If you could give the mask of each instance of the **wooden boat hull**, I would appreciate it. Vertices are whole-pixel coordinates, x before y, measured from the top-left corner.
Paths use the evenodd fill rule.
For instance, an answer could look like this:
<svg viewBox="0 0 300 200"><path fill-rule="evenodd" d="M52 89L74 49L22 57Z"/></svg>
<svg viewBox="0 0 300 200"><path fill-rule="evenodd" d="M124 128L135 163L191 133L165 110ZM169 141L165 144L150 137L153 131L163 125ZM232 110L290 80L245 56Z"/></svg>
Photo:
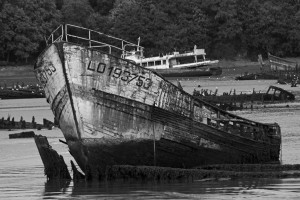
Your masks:
<svg viewBox="0 0 300 200"><path fill-rule="evenodd" d="M155 69L155 71L165 77L191 77L210 76L214 76L221 75L222 73L222 69L221 67L203 66L202 67L190 68L179 68L161 69Z"/></svg>
<svg viewBox="0 0 300 200"><path fill-rule="evenodd" d="M151 165L175 167L192 167L205 164L230 163L256 163L275 162L279 160L279 156L281 141L280 130L276 135L264 133L258 137L254 130L260 126L267 128L264 124L253 123L255 127L251 133L239 132L234 125L216 122L216 124L211 123L211 120L220 115L220 111L213 112L210 106L188 94L163 78L159 74L112 55L82 46L64 42L59 42L51 45L40 55L35 66L35 71L37 78L44 87L46 97L65 137L71 153L82 170L89 176L98 178L102 176L107 166L118 164L123 165ZM241 123L238 128L245 130L246 126Z"/></svg>
<svg viewBox="0 0 300 200"><path fill-rule="evenodd" d="M297 62L295 62L272 55L269 53L268 52L268 57L270 65L270 70L273 71L283 71L287 72L288 71L297 72L299 71Z"/></svg>

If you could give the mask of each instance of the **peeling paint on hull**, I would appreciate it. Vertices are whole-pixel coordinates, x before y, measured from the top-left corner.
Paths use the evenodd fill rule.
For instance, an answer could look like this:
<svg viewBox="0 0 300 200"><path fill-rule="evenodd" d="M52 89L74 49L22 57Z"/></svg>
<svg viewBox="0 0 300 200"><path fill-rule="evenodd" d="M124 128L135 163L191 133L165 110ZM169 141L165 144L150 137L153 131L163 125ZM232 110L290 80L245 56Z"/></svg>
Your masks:
<svg viewBox="0 0 300 200"><path fill-rule="evenodd" d="M192 167L205 164L236 163L259 163L279 161L279 156L281 141L280 135L264 135L257 139L254 127L252 135L243 135L244 131L240 132L232 125L223 122L223 125L213 126L210 120L217 118L220 113L211 109L208 105L188 94L181 89L172 84L156 73L112 55L66 42L59 42L51 45L39 56L35 69L37 78L44 87L46 97L66 139L71 153L83 171L88 175L99 178L107 165L122 165L126 164L137 165L153 165L175 167ZM240 124L239 129L244 129L244 125ZM257 124L258 128L264 124Z"/></svg>

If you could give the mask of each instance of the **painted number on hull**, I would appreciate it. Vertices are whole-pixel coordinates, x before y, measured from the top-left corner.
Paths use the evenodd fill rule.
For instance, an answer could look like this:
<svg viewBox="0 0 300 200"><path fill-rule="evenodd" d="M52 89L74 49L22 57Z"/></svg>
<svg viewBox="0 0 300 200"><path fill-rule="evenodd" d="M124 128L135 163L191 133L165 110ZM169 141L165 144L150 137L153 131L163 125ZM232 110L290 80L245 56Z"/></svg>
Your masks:
<svg viewBox="0 0 300 200"><path fill-rule="evenodd" d="M125 70L120 69L122 68L112 67L107 67L105 63L98 63L98 65L95 64L91 61L90 61L87 68L88 70L103 74L106 70L108 74L108 75L121 80L128 83L133 82L135 81L137 86L140 87L147 89L152 85L152 80L136 73L132 73L129 71L125 69Z"/></svg>
<svg viewBox="0 0 300 200"><path fill-rule="evenodd" d="M51 77L54 72L56 72L56 68L51 64L48 64L48 65L38 71L37 76L38 79L41 84L44 85L48 82L49 78Z"/></svg>

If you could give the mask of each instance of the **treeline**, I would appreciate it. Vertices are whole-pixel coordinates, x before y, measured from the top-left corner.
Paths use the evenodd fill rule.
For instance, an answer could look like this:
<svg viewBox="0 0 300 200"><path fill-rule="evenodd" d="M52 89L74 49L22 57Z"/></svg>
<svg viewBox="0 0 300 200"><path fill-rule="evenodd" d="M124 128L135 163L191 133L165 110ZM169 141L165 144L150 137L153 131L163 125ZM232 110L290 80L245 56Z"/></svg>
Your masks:
<svg viewBox="0 0 300 200"><path fill-rule="evenodd" d="M0 61L11 62L22 62L33 61L38 54L45 46L45 39L60 23L69 23L90 28L134 42L140 37L142 46L144 46L146 55L156 55L169 52L191 50L196 44L198 48L205 48L210 57L221 58L256 58L259 53L265 55L269 52L278 56L300 56L300 0L294 0L51 0L0 0Z"/></svg>

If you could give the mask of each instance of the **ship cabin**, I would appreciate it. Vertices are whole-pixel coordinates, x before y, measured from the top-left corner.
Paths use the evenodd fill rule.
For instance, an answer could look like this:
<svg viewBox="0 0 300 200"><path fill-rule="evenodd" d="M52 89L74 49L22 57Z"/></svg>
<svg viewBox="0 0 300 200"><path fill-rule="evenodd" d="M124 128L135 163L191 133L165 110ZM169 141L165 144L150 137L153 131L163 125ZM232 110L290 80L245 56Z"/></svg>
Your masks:
<svg viewBox="0 0 300 200"><path fill-rule="evenodd" d="M172 54L162 55L154 57L149 57L145 58L142 51L138 51L134 50L127 53L124 57L126 59L131 60L140 65L146 68L153 69L163 69L176 68L191 67L195 67L207 64L207 62L205 56L206 54L204 49L196 49L195 47L194 51L186 52L185 53L173 52Z"/></svg>

